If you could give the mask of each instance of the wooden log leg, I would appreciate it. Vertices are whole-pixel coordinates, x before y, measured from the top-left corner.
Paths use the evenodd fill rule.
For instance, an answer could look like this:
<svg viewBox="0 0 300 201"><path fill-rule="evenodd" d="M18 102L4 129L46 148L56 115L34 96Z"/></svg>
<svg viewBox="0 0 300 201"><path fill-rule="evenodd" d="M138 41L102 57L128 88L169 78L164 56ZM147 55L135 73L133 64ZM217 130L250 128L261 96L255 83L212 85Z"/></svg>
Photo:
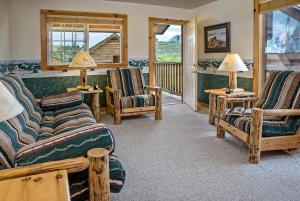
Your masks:
<svg viewBox="0 0 300 201"><path fill-rule="evenodd" d="M110 199L110 192L109 171L109 154L107 150L102 148L97 148L99 149L93 149L88 151L89 169L89 187L90 201L109 201Z"/></svg>
<svg viewBox="0 0 300 201"><path fill-rule="evenodd" d="M217 128L217 137L221 139L224 138L225 138L225 131L223 127L219 126Z"/></svg>
<svg viewBox="0 0 300 201"><path fill-rule="evenodd" d="M110 114L110 109L109 111L108 103L111 103L110 93L106 90L106 114Z"/></svg>
<svg viewBox="0 0 300 201"><path fill-rule="evenodd" d="M213 94L209 94L209 123L210 125L214 125L215 123L215 119L214 115L215 109L215 100L216 96Z"/></svg>
<svg viewBox="0 0 300 201"><path fill-rule="evenodd" d="M161 102L162 92L161 88L157 88L155 94L156 92L155 96L156 94L156 100L157 102L155 116L155 120L162 120L162 106Z"/></svg>
<svg viewBox="0 0 300 201"><path fill-rule="evenodd" d="M98 121L98 124L101 120L100 107L99 97L99 93L93 93L91 99L91 105L93 114L96 120L97 123Z"/></svg>
<svg viewBox="0 0 300 201"><path fill-rule="evenodd" d="M261 149L262 131L263 117L263 110L256 108L255 107L252 111L251 122L251 126L249 142L249 162L254 164L259 163L260 159Z"/></svg>
<svg viewBox="0 0 300 201"><path fill-rule="evenodd" d="M120 104L121 98L121 91L115 91L114 94L114 124L116 125L120 125L121 123L121 108Z"/></svg>

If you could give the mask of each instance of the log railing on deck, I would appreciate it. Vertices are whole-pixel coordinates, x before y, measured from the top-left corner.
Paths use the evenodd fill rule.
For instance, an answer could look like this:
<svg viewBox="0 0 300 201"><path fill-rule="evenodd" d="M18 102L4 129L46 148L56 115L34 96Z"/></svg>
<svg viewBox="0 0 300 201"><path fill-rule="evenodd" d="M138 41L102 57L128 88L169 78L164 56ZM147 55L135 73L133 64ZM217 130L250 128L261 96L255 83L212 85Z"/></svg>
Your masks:
<svg viewBox="0 0 300 201"><path fill-rule="evenodd" d="M162 87L163 90L177 95L182 95L183 81L183 67L182 63L159 62L158 62L154 62L155 72L155 82L156 86Z"/></svg>

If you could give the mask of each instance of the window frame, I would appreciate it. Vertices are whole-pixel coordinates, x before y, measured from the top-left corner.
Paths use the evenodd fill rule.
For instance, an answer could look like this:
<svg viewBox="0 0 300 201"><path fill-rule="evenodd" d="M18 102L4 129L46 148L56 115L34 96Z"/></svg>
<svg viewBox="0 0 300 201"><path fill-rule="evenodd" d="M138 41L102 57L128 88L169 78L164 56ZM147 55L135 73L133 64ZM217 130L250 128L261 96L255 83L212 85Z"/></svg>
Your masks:
<svg viewBox="0 0 300 201"><path fill-rule="evenodd" d="M300 4L300 0L263 0L254 0L254 8L253 23L254 29L253 33L254 37L253 54L253 90L257 95L260 94L263 87L265 75L265 68L264 70L265 62L265 58L264 46L265 48L264 39L264 25L265 21L264 16L265 13L293 6Z"/></svg>
<svg viewBox="0 0 300 201"><path fill-rule="evenodd" d="M97 68L110 68L127 67L128 65L128 14L106 13L85 12L75 11L70 11L50 10L40 10L40 24L41 46L41 70L67 70L70 65L48 65L48 40L49 40L48 36L47 23L47 16L51 15L63 16L86 17L112 18L122 19L123 23L122 24L122 28L121 51L122 59L120 63L105 63L97 64Z"/></svg>

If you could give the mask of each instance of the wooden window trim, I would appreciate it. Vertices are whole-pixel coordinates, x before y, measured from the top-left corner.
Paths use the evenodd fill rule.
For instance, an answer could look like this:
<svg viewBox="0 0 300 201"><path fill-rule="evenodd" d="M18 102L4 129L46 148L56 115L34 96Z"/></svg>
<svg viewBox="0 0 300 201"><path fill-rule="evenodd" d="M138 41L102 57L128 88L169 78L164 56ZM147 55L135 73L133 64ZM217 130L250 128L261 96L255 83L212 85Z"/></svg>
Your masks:
<svg viewBox="0 0 300 201"><path fill-rule="evenodd" d="M262 29L264 22L263 16L266 12L270 12L275 10L279 10L284 8L293 6L298 5L300 4L300 0L273 0L267 1L260 3L260 1L258 0L254 0L254 33L253 60L254 64L253 69L253 91L257 94L259 94L262 89L264 72L264 49L264 38L263 40L264 33L264 29Z"/></svg>
<svg viewBox="0 0 300 201"><path fill-rule="evenodd" d="M41 60L42 70L66 70L68 69L68 65L48 65L48 53L47 51L48 47L47 40L48 42L47 23L47 16L51 15L70 16L96 17L111 18L119 18L123 20L122 27L122 38L121 49L122 59L121 63L104 64L97 64L98 68L110 68L127 67L128 65L128 14L106 13L84 12L70 11L48 10L41 10L40 13L40 22L41 44Z"/></svg>

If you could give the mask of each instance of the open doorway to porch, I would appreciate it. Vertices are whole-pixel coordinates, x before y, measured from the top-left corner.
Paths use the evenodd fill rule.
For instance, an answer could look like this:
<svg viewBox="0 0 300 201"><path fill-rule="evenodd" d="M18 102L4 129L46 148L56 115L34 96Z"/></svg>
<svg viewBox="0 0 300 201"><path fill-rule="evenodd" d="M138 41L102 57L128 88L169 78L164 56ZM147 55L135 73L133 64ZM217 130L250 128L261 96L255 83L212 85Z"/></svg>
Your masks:
<svg viewBox="0 0 300 201"><path fill-rule="evenodd" d="M182 103L183 87L183 54L182 50L183 46L182 40L183 30L183 26L186 21L179 20L175 20L156 18L149 18L149 74L150 84L161 87L163 90L162 105Z"/></svg>

